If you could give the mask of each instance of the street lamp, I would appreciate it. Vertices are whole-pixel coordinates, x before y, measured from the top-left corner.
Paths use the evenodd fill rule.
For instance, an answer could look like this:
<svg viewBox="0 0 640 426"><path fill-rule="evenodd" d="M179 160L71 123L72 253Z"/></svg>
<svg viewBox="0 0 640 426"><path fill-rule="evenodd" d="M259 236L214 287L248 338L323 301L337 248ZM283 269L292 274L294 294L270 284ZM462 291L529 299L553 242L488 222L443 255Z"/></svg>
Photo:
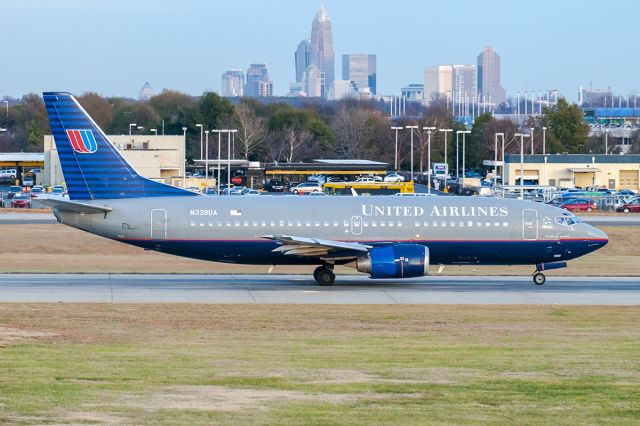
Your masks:
<svg viewBox="0 0 640 426"><path fill-rule="evenodd" d="M524 190L524 138L526 137L530 137L530 135L528 134L520 133L516 133L514 136L518 137L519 136L521 140L520 167L520 183L521 195L521 199L523 198Z"/></svg>
<svg viewBox="0 0 640 426"><path fill-rule="evenodd" d="M206 136L206 143L205 162L205 184L207 188L208 186L208 174L209 170L208 157L208 151L209 151L208 147L209 139L209 135L210 131L206 130L205 132Z"/></svg>
<svg viewBox="0 0 640 426"><path fill-rule="evenodd" d="M495 152L494 157L494 188L497 181L498 169L498 164L497 166L498 158L498 136L501 136L502 140L502 146L504 151L504 137L505 137L504 133L495 133L494 140L494 148ZM503 160L503 166L502 166L504 169L504 154L503 152L502 162ZM504 181L503 184L504 186Z"/></svg>
<svg viewBox="0 0 640 426"><path fill-rule="evenodd" d="M184 152L183 150L184 155L182 163L182 168L183 184L183 188L186 188L186 139L186 135L187 127L182 127L183 132L184 146Z"/></svg>
<svg viewBox="0 0 640 426"><path fill-rule="evenodd" d="M423 130L427 130L428 138L428 193L431 194L431 140L431 135L433 130L436 130L436 127L423 127Z"/></svg>
<svg viewBox="0 0 640 426"><path fill-rule="evenodd" d="M8 129L9 110L9 102L6 100L2 101L5 103L6 107L6 121L5 125L7 126ZM5 130L6 132L6 129Z"/></svg>
<svg viewBox="0 0 640 426"><path fill-rule="evenodd" d="M605 131L605 154L608 154L608 140L609 128L606 128Z"/></svg>
<svg viewBox="0 0 640 426"><path fill-rule="evenodd" d="M237 132L237 129L227 130L228 134L228 160L227 181L227 191L229 192L230 185L231 181L231 134Z"/></svg>
<svg viewBox="0 0 640 426"><path fill-rule="evenodd" d="M532 126L531 131L531 155L535 154L534 153L534 129Z"/></svg>
<svg viewBox="0 0 640 426"><path fill-rule="evenodd" d="M413 130L420 128L417 126L406 126L406 128L411 130L411 142L410 163L411 161L410 170L410 178L413 183L414 175L413 176L414 169L414 155L413 134Z"/></svg>
<svg viewBox="0 0 640 426"><path fill-rule="evenodd" d="M547 127L542 127L543 133L543 147L542 151L543 155L546 155L546 133Z"/></svg>
<svg viewBox="0 0 640 426"><path fill-rule="evenodd" d="M130 123L129 126L129 136L133 135L132 134L132 128L137 126L137 124L135 123Z"/></svg>
<svg viewBox="0 0 640 426"><path fill-rule="evenodd" d="M448 171L447 151L447 133L451 132L454 130L452 129L439 129L440 132L444 132L444 161L446 165L446 173L448 176L449 170ZM445 176L445 183L446 181L447 176Z"/></svg>
<svg viewBox="0 0 640 426"><path fill-rule="evenodd" d="M200 158L202 161L203 157L203 125L201 124L196 124L196 127L200 127L201 133L201 141L200 139L201 145L201 156Z"/></svg>
<svg viewBox="0 0 640 426"><path fill-rule="evenodd" d="M396 131L395 132L395 161L394 165L395 167L395 171L398 172L398 131L403 129L403 127L392 126L391 129Z"/></svg>
<svg viewBox="0 0 640 426"><path fill-rule="evenodd" d="M217 190L219 195L220 195L220 191L221 169L221 136L222 132L226 132L228 130L212 130L212 132L214 132L218 133L218 151L217 158L218 156L217 163Z"/></svg>
<svg viewBox="0 0 640 426"><path fill-rule="evenodd" d="M466 134L470 134L472 132L468 130L464 130L466 131L458 131L456 132L462 134L463 140L462 162L463 175L462 180L462 188L464 188L465 173L466 167L466 163L465 165L466 160L465 156L466 144ZM460 188L460 183L459 186Z"/></svg>

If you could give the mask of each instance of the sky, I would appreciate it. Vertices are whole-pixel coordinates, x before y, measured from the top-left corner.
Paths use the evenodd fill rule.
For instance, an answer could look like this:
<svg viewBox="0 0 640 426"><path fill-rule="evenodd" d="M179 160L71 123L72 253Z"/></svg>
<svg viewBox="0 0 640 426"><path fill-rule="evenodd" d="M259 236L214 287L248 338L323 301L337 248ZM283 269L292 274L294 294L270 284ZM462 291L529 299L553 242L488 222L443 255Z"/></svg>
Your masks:
<svg viewBox="0 0 640 426"><path fill-rule="evenodd" d="M601 0L541 0L524 2L511 0L393 0L180 0L0 0L0 96L19 97L27 93L47 91L96 92L104 96L137 97L138 91L147 80L158 93L165 88L198 95L208 90L220 92L222 72L232 68L247 69L250 63L266 63L277 95L285 95L295 78L294 53L300 40L310 37L312 21L321 3L325 6L333 24L336 76L340 79L342 53L367 53L377 55L378 94L399 94L400 88L410 83L423 83L423 70L426 65L457 63L474 64L485 45L492 45L502 59L502 85L512 97L518 91L557 89L570 100L576 100L578 87L611 88L618 95L636 94L640 88L640 57L634 48L640 38L640 1L620 0L609 5Z"/></svg>

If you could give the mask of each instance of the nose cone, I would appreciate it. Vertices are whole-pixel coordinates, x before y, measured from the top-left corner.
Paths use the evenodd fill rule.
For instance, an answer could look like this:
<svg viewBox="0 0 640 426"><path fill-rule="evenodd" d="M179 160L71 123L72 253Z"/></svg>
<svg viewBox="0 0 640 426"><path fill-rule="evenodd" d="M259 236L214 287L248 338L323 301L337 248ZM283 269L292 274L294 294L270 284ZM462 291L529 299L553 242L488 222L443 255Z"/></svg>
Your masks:
<svg viewBox="0 0 640 426"><path fill-rule="evenodd" d="M587 227L587 231L589 242L589 246L592 251L596 250L604 246L608 243L608 235L599 229L589 225L584 225Z"/></svg>

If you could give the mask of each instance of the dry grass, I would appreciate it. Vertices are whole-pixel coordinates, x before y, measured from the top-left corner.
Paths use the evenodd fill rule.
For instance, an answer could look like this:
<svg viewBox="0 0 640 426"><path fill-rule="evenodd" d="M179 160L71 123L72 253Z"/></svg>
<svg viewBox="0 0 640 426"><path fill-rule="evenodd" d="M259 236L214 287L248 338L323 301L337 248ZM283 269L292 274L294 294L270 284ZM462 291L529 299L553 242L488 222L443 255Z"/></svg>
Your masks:
<svg viewBox="0 0 640 426"><path fill-rule="evenodd" d="M3 243L0 247L0 272L47 272L178 273L266 273L268 266L236 265L193 260L147 251L103 238L59 224L33 225L0 225ZM549 272L550 275L607 275L640 276L640 245L636 243L640 237L640 227L601 227L610 237L610 243L599 251L570 262L568 268ZM532 267L448 266L443 273L449 275L526 275L532 272ZM307 266L277 266L273 273L289 273L310 274L314 267ZM340 268L336 271L341 274L354 273L350 268ZM430 273L435 274L438 269L435 265Z"/></svg>
<svg viewBox="0 0 640 426"><path fill-rule="evenodd" d="M480 423L631 424L640 416L640 310L630 307L470 306L360 306L178 305L0 304L0 329L30 337L13 340L0 350L0 423L199 424L476 424Z"/></svg>

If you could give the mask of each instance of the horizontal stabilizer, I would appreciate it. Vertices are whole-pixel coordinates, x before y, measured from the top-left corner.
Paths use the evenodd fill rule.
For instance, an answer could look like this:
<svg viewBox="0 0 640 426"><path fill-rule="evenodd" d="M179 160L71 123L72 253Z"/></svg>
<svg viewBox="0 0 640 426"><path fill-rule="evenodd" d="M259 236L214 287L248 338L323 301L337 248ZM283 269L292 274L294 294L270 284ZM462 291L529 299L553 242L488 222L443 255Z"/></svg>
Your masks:
<svg viewBox="0 0 640 426"><path fill-rule="evenodd" d="M38 197L37 201L59 211L81 214L105 214L114 210L110 207L102 206L98 206L90 204L77 202L58 198L44 198Z"/></svg>

